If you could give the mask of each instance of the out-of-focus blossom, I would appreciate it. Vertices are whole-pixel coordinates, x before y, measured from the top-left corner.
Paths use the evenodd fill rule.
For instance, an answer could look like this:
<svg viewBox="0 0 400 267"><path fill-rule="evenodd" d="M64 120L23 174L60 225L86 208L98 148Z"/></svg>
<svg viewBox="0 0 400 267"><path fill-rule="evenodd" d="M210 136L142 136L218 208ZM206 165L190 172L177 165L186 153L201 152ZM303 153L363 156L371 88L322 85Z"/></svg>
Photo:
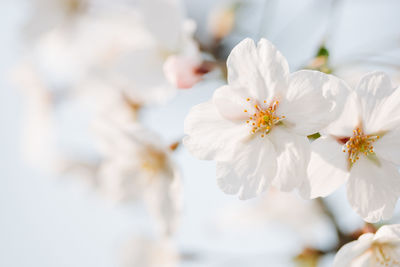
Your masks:
<svg viewBox="0 0 400 267"><path fill-rule="evenodd" d="M192 87L197 83L202 80L204 74L205 74L212 70L213 67L211 63L207 65L207 62L202 62L197 58L191 58L179 56L169 56L164 65L164 72L168 81L176 87L182 89L188 89Z"/></svg>
<svg viewBox="0 0 400 267"><path fill-rule="evenodd" d="M123 248L122 261L122 267L177 267L179 263L179 255L172 243L168 240L165 239L159 240L150 239L150 238L139 237L132 240Z"/></svg>
<svg viewBox="0 0 400 267"><path fill-rule="evenodd" d="M314 244L320 237L314 229L326 225L329 221L320 206L315 201L305 200L292 193L282 192L271 187L266 194L254 203L245 203L240 209L236 206L226 212L221 219L223 225L232 224L242 227L250 228L259 227L265 227L268 223L275 222L286 226L300 236L303 241L308 244Z"/></svg>
<svg viewBox="0 0 400 267"><path fill-rule="evenodd" d="M194 22L185 18L179 1L151 0L136 6L122 4L122 8L113 8L107 9L105 4L89 14L78 18L72 28L61 25L43 34L33 46L32 58L38 69L51 88L73 88L83 81L96 79L100 82L105 83L121 91L134 102L142 104L164 102L176 93L176 88L189 88L199 81L204 73L203 64L199 49L193 38L195 27Z"/></svg>
<svg viewBox="0 0 400 267"><path fill-rule="evenodd" d="M90 3L96 1L90 0L29 0L29 6L30 18L26 24L25 29L26 34L29 38L33 37L35 38L57 26L64 25L74 24L77 19L88 11Z"/></svg>
<svg viewBox="0 0 400 267"><path fill-rule="evenodd" d="M217 160L217 181L222 190L229 194L238 194L241 199L251 198L261 193L271 184L284 191L290 191L304 183L309 156L309 142L306 136L317 132L329 124L338 114L331 97L345 92L346 88L339 79L320 72L312 71L300 71L290 74L286 60L271 43L262 38L257 47L251 39L245 39L233 49L227 61L228 71L228 85L217 89L211 101L195 106L185 120L185 135L184 144L199 159Z"/></svg>
<svg viewBox="0 0 400 267"><path fill-rule="evenodd" d="M336 267L344 267L385 266L395 267L400 265L400 225L394 225L382 226L375 234L369 233L360 236L358 240L348 243L340 249L335 258L333 266Z"/></svg>
<svg viewBox="0 0 400 267"><path fill-rule="evenodd" d="M141 108L140 104L135 102L124 94L125 93L105 83L102 83L97 80L89 81L82 84L78 87L78 91L81 91L79 100L81 101L83 105L89 108L94 114L95 120L101 119L102 120L111 120L118 126L131 123L136 122L138 118L138 114Z"/></svg>
<svg viewBox="0 0 400 267"><path fill-rule="evenodd" d="M57 164L59 157L56 147L56 137L53 113L54 103L54 97L47 89L30 64L24 62L12 71L12 78L15 84L22 93L24 98L24 109L22 137L21 147L25 159L32 164L48 171L53 171Z"/></svg>
<svg viewBox="0 0 400 267"><path fill-rule="evenodd" d="M214 38L218 40L222 39L231 33L234 27L235 21L235 14L239 4L237 3L231 3L228 5L223 5L217 6L211 11L208 22L208 26L209 30Z"/></svg>
<svg viewBox="0 0 400 267"><path fill-rule="evenodd" d="M153 133L136 124L117 125L111 121L98 121L95 128L99 138L99 146L104 156L104 161L99 171L98 175L100 190L104 195L115 201L122 201L143 200L147 205L151 214L156 218L163 233L170 234L175 228L180 211L181 201L180 183L181 183L179 171L172 161L170 148L162 144L159 137Z"/></svg>
<svg viewBox="0 0 400 267"><path fill-rule="evenodd" d="M312 143L313 151L308 169L310 186L310 197L327 196L343 184L347 182L347 197L354 210L368 222L376 222L383 219L388 219L392 216L393 210L400 195L400 175L398 171L400 153L400 134L399 130L400 124L400 89L393 86L388 76L383 73L369 73L363 77L356 88L350 96L346 104L342 115L327 128L322 137Z"/></svg>

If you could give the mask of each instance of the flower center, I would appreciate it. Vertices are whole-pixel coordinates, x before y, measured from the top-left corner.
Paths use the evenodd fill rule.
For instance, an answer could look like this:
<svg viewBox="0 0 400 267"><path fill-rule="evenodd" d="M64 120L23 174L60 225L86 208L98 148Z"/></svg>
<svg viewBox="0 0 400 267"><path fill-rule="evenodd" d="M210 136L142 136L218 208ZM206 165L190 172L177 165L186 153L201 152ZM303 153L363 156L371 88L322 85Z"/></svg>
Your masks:
<svg viewBox="0 0 400 267"><path fill-rule="evenodd" d="M372 248L374 252L375 260L375 262L381 266L400 266L400 262L399 261L395 259L396 252L394 252L392 247L390 245L374 244Z"/></svg>
<svg viewBox="0 0 400 267"><path fill-rule="evenodd" d="M374 155L375 155L373 148L373 142L380 138L379 135L365 135L361 129L357 127L353 132L353 136L349 138L340 139L345 143L344 145L343 152L347 152L348 154L348 159L350 163L350 164L354 164L359 158L360 154L363 154L367 156Z"/></svg>
<svg viewBox="0 0 400 267"><path fill-rule="evenodd" d="M167 165L167 158L165 154L161 151L157 150L153 148L147 148L142 154L141 162L141 166L144 170L153 175L158 173L166 169Z"/></svg>
<svg viewBox="0 0 400 267"><path fill-rule="evenodd" d="M263 108L257 104L254 105L255 113L250 116L246 123L251 126L251 133L254 134L258 132L262 132L261 137L264 137L264 135L269 133L273 127L281 122L286 117L284 116L278 117L280 116L276 115L276 111L279 105L279 101L273 101L268 108ZM247 101L250 101L250 98L247 98ZM244 112L249 113L245 109ZM266 101L263 102L266 103Z"/></svg>
<svg viewBox="0 0 400 267"><path fill-rule="evenodd" d="M78 14L86 9L86 5L85 1L79 0L64 0L64 5L67 12L70 15Z"/></svg>

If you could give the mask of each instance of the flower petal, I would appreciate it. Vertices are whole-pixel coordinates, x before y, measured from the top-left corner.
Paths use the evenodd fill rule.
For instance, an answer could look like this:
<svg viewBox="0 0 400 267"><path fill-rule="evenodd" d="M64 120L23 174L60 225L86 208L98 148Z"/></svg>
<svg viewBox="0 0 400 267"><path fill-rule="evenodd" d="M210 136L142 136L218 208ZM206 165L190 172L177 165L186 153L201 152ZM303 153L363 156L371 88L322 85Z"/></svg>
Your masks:
<svg viewBox="0 0 400 267"><path fill-rule="evenodd" d="M178 170L176 168L169 172L163 172L152 179L144 195L144 199L151 215L155 217L159 228L162 234L170 235L177 228L179 214L181 210L181 184Z"/></svg>
<svg viewBox="0 0 400 267"><path fill-rule="evenodd" d="M336 255L334 260L333 267L365 267L370 266L370 260L373 252L367 250L371 247L374 235L370 233L363 235L356 241L351 242L345 245L340 249Z"/></svg>
<svg viewBox="0 0 400 267"><path fill-rule="evenodd" d="M347 186L347 194L349 202L353 208L365 221L373 223L382 220L386 220L391 218L394 209L397 201L400 195L400 175L397 168L392 164L386 160L380 159L379 166L374 162L363 156L361 156L353 166L350 173L350 177Z"/></svg>
<svg viewBox="0 0 400 267"><path fill-rule="evenodd" d="M256 46L253 40L247 38L240 42L231 52L227 60L228 76L228 84L245 89L248 93L248 97L264 101L270 102L276 92L282 90L286 87L289 70L288 64L286 60L282 55L270 42L265 39L261 39Z"/></svg>
<svg viewBox="0 0 400 267"><path fill-rule="evenodd" d="M220 187L225 193L232 194L239 194L239 199L249 199L255 197L264 191L270 183L276 173L277 166L275 149L272 144L268 139L257 136L253 136L252 139L248 140L236 148L234 158L230 162L218 162L217 167L217 181Z"/></svg>
<svg viewBox="0 0 400 267"><path fill-rule="evenodd" d="M219 113L211 101L194 106L191 110L185 120L184 127L184 132L187 136L184 138L183 143L188 150L199 159L216 160L222 161L233 157L235 147L239 141L249 135L249 131L245 124L244 125L232 122L223 118Z"/></svg>
<svg viewBox="0 0 400 267"><path fill-rule="evenodd" d="M306 170L310 155L310 144L307 138L287 131L282 127L275 127L267 136L274 145L275 150L277 154L277 165L278 163L277 173L272 183L277 188L282 191L288 192L300 186L307 177Z"/></svg>
<svg viewBox="0 0 400 267"><path fill-rule="evenodd" d="M308 173L308 180L310 189L309 198L324 197L330 194L346 182L349 176L349 172L347 170L348 162L347 164L346 154L342 150L342 145L337 142L334 138L327 136L323 136L314 141L311 145L312 151L310 160L307 171Z"/></svg>
<svg viewBox="0 0 400 267"><path fill-rule="evenodd" d="M344 106L342 111L339 117L326 127L323 131L328 134L338 137L348 137L353 135L353 130L359 125L361 121L360 106L358 98L356 93L353 90L348 96L346 100L344 100Z"/></svg>
<svg viewBox="0 0 400 267"><path fill-rule="evenodd" d="M390 131L382 136L374 144L374 151L377 155L379 158L383 158L388 161L389 161L397 165L400 165L400 149L398 149L400 146L400 128L397 128L397 129Z"/></svg>
<svg viewBox="0 0 400 267"><path fill-rule="evenodd" d="M395 243L400 244L400 224L395 224L397 225L385 225L380 228L379 229L376 233L374 239L374 241L376 241L380 243Z"/></svg>
<svg viewBox="0 0 400 267"><path fill-rule="evenodd" d="M253 101L247 101L248 97L245 95L245 91L236 88L231 86L226 85L219 88L214 92L213 97L213 101L219 112L223 117L229 120L236 121L242 121L248 119L249 115L254 113L255 109L253 105Z"/></svg>
<svg viewBox="0 0 400 267"><path fill-rule="evenodd" d="M398 111L398 106L400 103L399 97L400 91L394 88L389 77L385 73L377 72L372 72L364 76L360 81L356 89L360 103L361 110L361 114L363 121L364 130L368 133L376 133L377 131L386 130L389 125L394 123L399 125L400 119L400 111Z"/></svg>
<svg viewBox="0 0 400 267"><path fill-rule="evenodd" d="M285 95L282 99L278 109L281 114L280 115L286 116L285 122L289 125L293 127L298 134L307 135L315 133L325 127L338 116L338 112L333 112L336 103L331 99L334 92L347 90L344 84L332 76L320 72L307 70L303 70L291 74L289 78L289 86ZM324 98L324 91L326 96Z"/></svg>

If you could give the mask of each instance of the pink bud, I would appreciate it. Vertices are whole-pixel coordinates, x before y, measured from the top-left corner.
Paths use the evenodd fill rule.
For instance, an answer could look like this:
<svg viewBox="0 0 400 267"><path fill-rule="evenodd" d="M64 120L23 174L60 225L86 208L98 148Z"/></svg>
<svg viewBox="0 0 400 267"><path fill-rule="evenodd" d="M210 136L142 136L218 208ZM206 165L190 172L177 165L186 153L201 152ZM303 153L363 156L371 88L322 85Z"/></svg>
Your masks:
<svg viewBox="0 0 400 267"><path fill-rule="evenodd" d="M192 58L179 55L173 55L169 56L164 64L164 73L168 81L175 86L180 89L188 89L192 87L201 80L203 75L207 73L211 70L211 66L205 66L201 61L196 58Z"/></svg>

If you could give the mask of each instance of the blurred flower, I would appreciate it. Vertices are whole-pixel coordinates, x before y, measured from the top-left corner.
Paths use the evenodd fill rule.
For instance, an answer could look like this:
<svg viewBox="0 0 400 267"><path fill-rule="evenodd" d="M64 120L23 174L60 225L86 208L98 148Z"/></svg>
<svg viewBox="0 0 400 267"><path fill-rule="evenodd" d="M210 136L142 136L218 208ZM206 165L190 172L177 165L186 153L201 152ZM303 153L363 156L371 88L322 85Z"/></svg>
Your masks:
<svg viewBox="0 0 400 267"><path fill-rule="evenodd" d="M193 154L202 159L212 159L217 161L217 177L219 185L223 191L229 194L238 194L241 199L251 198L261 193L271 184L284 191L290 191L302 185L309 156L309 142L306 136L317 132L335 118L336 114L331 96L347 91L341 82L334 77L315 71L301 71L290 74L286 60L271 43L264 39L259 42L257 48L252 40L246 39L233 49L227 61L228 71L228 85L217 89L211 101L195 106L186 118L184 144Z"/></svg>
<svg viewBox="0 0 400 267"><path fill-rule="evenodd" d="M378 230L376 234L368 233L360 236L358 240L348 243L340 249L335 258L333 266L336 267L351 267L374 266L400 266L400 225L391 225L387 226L383 226Z"/></svg>
<svg viewBox="0 0 400 267"><path fill-rule="evenodd" d="M182 89L188 89L192 87L197 83L202 80L204 74L208 73L214 68L213 64L205 62L200 62L198 59L179 56L169 56L164 65L164 72L168 81L176 87Z"/></svg>
<svg viewBox="0 0 400 267"><path fill-rule="evenodd" d="M347 181L347 193L349 201L354 210L368 222L376 222L383 219L389 219L392 215L396 202L400 195L400 175L398 171L399 160L400 116L399 104L400 98L400 89L395 89L392 85L389 77L383 73L369 73L363 77L349 98L342 115L328 127L322 137L312 143L313 151L308 169L311 192L310 197L327 196Z"/></svg>
<svg viewBox="0 0 400 267"><path fill-rule="evenodd" d="M60 158L56 148L56 143L55 122L53 117L54 99L53 95L49 92L32 67L29 63L23 62L11 72L13 81L23 95L24 103L24 108L22 138L21 146L25 159L30 163L43 169L50 171L54 170Z"/></svg>
<svg viewBox="0 0 400 267"><path fill-rule="evenodd" d="M301 267L317 267L321 254L321 252L317 250L311 248L307 248L303 250L303 252L296 256L294 260L296 264L296 266Z"/></svg>
<svg viewBox="0 0 400 267"><path fill-rule="evenodd" d="M30 8L30 18L26 24L24 29L27 36L30 38L34 37L35 38L57 26L68 24L73 24L78 17L84 14L88 11L89 7L89 3L95 1L87 0L29 0Z"/></svg>
<svg viewBox="0 0 400 267"><path fill-rule="evenodd" d="M144 104L165 102L175 94L177 88L189 88L199 81L206 72L202 67L203 62L197 44L192 37L196 27L193 21L185 19L181 6L179 1L151 0L136 6L122 4L122 8L114 8L111 4L98 7L95 11L78 18L72 28L61 25L43 34L33 46L32 58L40 73L51 88L73 88L86 80L97 80L124 92L124 95L136 103ZM149 17L158 19L149 20Z"/></svg>
<svg viewBox="0 0 400 267"><path fill-rule="evenodd" d="M234 224L234 226L243 227L251 229L259 227L264 227L271 222L276 222L287 227L297 234L306 245L314 245L321 240L320 232L315 231L326 225L326 234L330 229L329 219L316 201L305 200L292 193L282 192L272 187L271 186L267 193L254 202L244 203L239 209L237 204L225 212L222 218L223 226Z"/></svg>
<svg viewBox="0 0 400 267"><path fill-rule="evenodd" d="M155 240L148 238L140 237L142 238L136 238L132 240L124 247L123 251L122 266L125 267L177 267L179 263L179 254L169 240Z"/></svg>
<svg viewBox="0 0 400 267"><path fill-rule="evenodd" d="M95 130L98 135L99 147L104 156L104 161L101 167L98 175L100 190L104 195L115 201L129 201L141 199L147 204L150 213L157 219L162 232L168 234L174 231L180 211L181 202L180 179L180 174L171 158L171 152L168 146L162 144L159 137L153 133L146 130L137 124L132 123L123 125L119 125L109 121L96 121Z"/></svg>
<svg viewBox="0 0 400 267"><path fill-rule="evenodd" d="M234 27L235 21L235 14L238 7L240 3L231 3L228 5L219 5L213 8L209 16L208 27L213 37L217 40L223 39L225 37L230 34Z"/></svg>

